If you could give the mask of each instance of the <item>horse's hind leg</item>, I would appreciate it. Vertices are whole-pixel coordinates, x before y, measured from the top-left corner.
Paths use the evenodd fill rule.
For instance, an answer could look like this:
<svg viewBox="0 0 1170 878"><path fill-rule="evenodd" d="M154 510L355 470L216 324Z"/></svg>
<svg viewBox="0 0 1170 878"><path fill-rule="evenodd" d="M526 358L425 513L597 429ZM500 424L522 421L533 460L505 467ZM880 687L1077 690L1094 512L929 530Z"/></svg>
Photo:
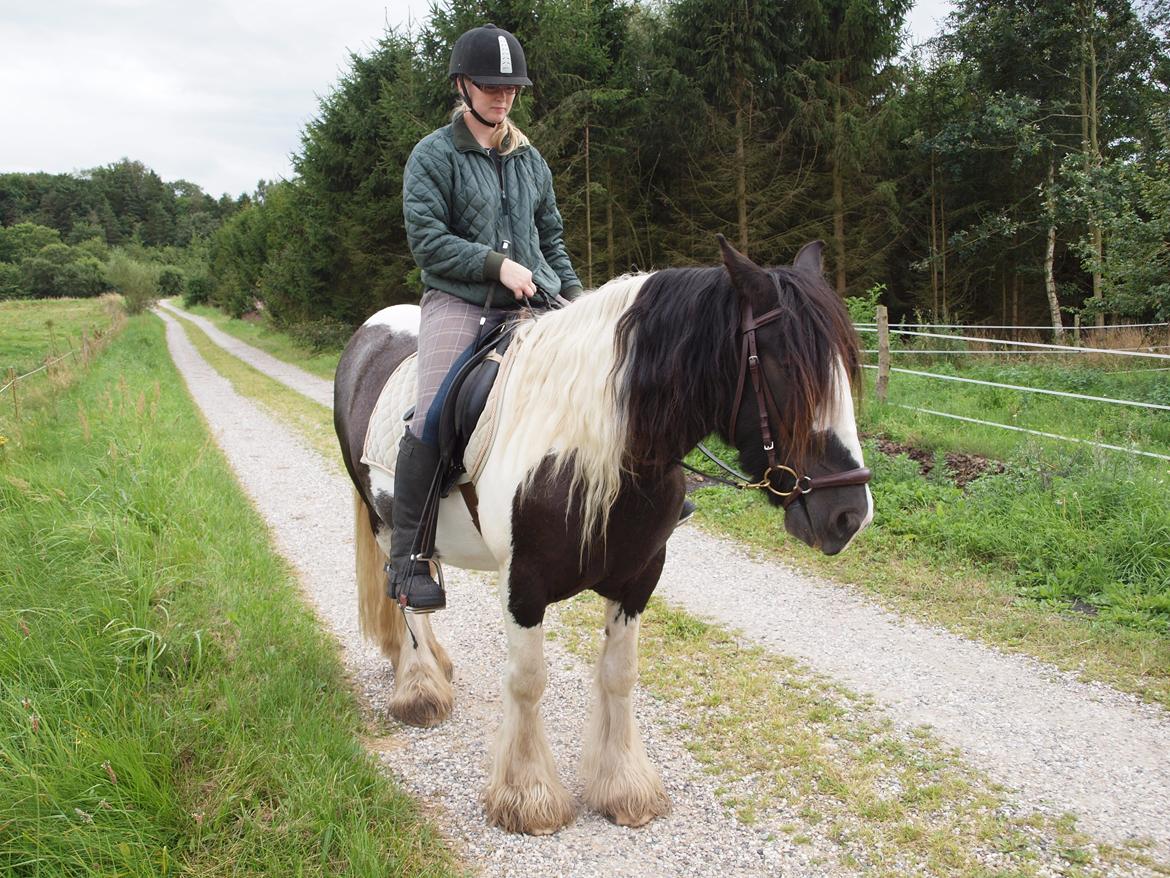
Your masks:
<svg viewBox="0 0 1170 878"><path fill-rule="evenodd" d="M453 705L452 668L449 656L437 641L428 616L414 616L411 620L412 639L400 609L386 596L384 565L388 557L373 533L368 507L355 491L355 552L359 593L359 616L361 632L376 644L391 661L395 670L395 690L390 703L390 713L402 722L419 726L435 726L449 715Z"/></svg>
<svg viewBox="0 0 1170 878"><path fill-rule="evenodd" d="M543 625L521 628L505 610L509 654L504 677L504 716L493 747L488 784L484 794L484 805L489 822L507 831L540 835L549 834L568 824L573 819L574 809L569 796L559 779L539 714L539 705L547 679L543 650Z"/></svg>
<svg viewBox="0 0 1170 878"><path fill-rule="evenodd" d="M637 678L637 646L641 614L628 616L618 602L606 601L606 637L598 664L595 680L593 709L586 732L581 771L585 784L585 801L591 807L621 825L638 827L670 811L670 803L658 772L647 757L632 708L631 693Z"/></svg>

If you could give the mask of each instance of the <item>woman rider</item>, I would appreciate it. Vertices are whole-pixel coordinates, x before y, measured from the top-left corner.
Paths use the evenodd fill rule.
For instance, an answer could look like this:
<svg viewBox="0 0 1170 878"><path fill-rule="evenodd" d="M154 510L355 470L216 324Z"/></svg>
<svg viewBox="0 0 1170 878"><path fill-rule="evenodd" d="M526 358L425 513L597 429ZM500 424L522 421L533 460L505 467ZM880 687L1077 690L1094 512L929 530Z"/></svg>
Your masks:
<svg viewBox="0 0 1170 878"><path fill-rule="evenodd" d="M467 31L454 44L448 73L462 100L453 113L453 121L422 139L414 148L405 169L403 188L407 239L425 285L418 342L418 396L414 414L400 444L395 473L391 564L387 593L415 612L430 612L445 607L445 595L425 561L410 558L425 500L438 464L438 390L454 363L482 332L487 332L539 291L572 300L582 289L563 244L563 221L557 209L549 166L507 116L521 87L530 85L523 48L512 34L491 24Z"/></svg>

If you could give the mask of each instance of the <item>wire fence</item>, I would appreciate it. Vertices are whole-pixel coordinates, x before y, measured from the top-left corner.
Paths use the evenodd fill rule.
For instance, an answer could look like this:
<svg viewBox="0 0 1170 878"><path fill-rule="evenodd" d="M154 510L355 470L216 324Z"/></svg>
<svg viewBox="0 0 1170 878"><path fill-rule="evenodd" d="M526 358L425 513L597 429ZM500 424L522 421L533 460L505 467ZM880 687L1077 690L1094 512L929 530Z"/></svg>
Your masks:
<svg viewBox="0 0 1170 878"><path fill-rule="evenodd" d="M35 368L21 374L17 374L14 366L8 369L5 382L0 387L0 399L7 393L11 400L14 418L19 421L21 417L21 403L19 391L21 383L42 374L51 375L55 366L59 366L66 360L72 359L74 365L87 366L94 355L107 340L111 337L116 326L103 331L96 328L81 332L79 347L75 348L68 340L69 350L62 354L52 356Z"/></svg>
<svg viewBox="0 0 1170 878"><path fill-rule="evenodd" d="M1104 356L1133 357L1157 360L1170 360L1170 354L1156 353L1153 348L1170 347L1166 345L1143 347L1139 349L1087 347L922 331L926 329L1010 330L1039 329L1052 327L990 326L961 326L953 324L920 324L916 330L889 326L884 308L880 307L876 324L856 324L858 331L878 334L878 348L865 351L878 354L878 365L865 364L864 368L877 371L877 396L885 402L891 374L903 374L928 379L960 383L1146 410L1170 412L1170 405L999 382L892 366L890 357L920 354L981 354L985 355L1074 354L1092 353ZM1161 460L1170 460L1170 455L1038 430L898 403L899 408L933 416L984 426L1035 435L1059 441L1082 444L1108 450ZM933 350L890 348L890 335L950 340L977 344L981 346L1000 345L1024 350ZM1084 329L1156 329L1168 323L1115 325L1108 327L1079 327ZM1155 371L1170 371L1170 366L1144 369L1119 370L1116 374Z"/></svg>

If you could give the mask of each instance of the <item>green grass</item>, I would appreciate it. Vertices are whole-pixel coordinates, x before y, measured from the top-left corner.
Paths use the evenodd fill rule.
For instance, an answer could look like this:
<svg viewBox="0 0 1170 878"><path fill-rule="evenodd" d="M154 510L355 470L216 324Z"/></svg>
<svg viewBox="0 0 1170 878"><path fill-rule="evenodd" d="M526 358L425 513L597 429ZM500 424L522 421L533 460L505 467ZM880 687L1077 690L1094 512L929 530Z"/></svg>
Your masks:
<svg viewBox="0 0 1170 878"><path fill-rule="evenodd" d="M873 389L874 372L866 370L866 404L861 424L868 433L899 436L915 446L971 452L1004 460L1038 441L1027 434L947 419L900 408L905 405L1096 442L1135 448L1170 456L1170 412L1022 392L895 373L890 378L889 405L878 404ZM1111 373L1093 366L965 363L912 364L908 366L917 370L1018 386L1028 386L1107 398L1170 405L1170 372ZM1075 455L1080 445L1045 439L1042 446L1060 455ZM1163 470L1170 469L1170 462L1164 462Z"/></svg>
<svg viewBox="0 0 1170 878"><path fill-rule="evenodd" d="M276 329L264 320L254 322L232 318L215 308L201 305L189 307L183 306L181 300L175 300L175 304L196 315L209 319L220 329L254 346L320 377L332 379L341 351L337 350L315 353L306 346L297 342L284 333Z"/></svg>
<svg viewBox="0 0 1170 878"><path fill-rule="evenodd" d="M78 349L82 330L92 336L94 329L104 330L110 326L115 315L119 310L116 297L104 296L99 298L70 299L20 300L0 302L0 384L4 383L10 367L20 375L38 366L48 357L66 353L72 348Z"/></svg>
<svg viewBox="0 0 1170 878"><path fill-rule="evenodd" d="M640 646L640 687L677 707L671 711L692 754L720 778L723 803L743 820L786 834L795 844L808 844L813 834L838 845L840 863L869 876L941 875L956 876L1081 876L1170 872L1138 849L1104 846L1075 831L1071 817L1054 818L1019 808L1008 795L925 730L898 731L874 704L787 658L778 656L654 599L644 615ZM554 635L576 654L589 661L599 652L601 601L596 595L582 595L563 605Z"/></svg>
<svg viewBox="0 0 1170 878"><path fill-rule="evenodd" d="M441 875L452 873L452 859L412 804L382 775L360 742L368 734L332 643L303 603L293 575L269 547L267 531L216 450L167 355L160 322L151 317L136 318L77 385L31 412L0 456L0 869L3 875Z"/></svg>

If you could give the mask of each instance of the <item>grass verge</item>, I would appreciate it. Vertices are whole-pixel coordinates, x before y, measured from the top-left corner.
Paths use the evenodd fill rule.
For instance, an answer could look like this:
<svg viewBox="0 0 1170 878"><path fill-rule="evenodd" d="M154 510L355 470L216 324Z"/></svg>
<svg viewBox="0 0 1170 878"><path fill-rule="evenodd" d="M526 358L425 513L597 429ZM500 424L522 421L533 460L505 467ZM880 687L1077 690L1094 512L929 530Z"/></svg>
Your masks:
<svg viewBox="0 0 1170 878"><path fill-rule="evenodd" d="M815 835L836 844L842 864L869 876L935 875L1027 878L1031 876L1170 875L1170 868L1155 863L1138 848L1100 845L1074 830L1072 820L1016 809L1002 790L965 765L958 754L940 744L927 730L900 733L865 699L791 661L744 642L654 598L644 617L640 647L640 685L653 696L682 707L679 730L696 758L721 778L723 800L741 819L774 829L800 845ZM593 661L600 647L602 602L596 595L582 595L563 605L556 637L580 657Z"/></svg>
<svg viewBox="0 0 1170 878"><path fill-rule="evenodd" d="M0 874L161 876L166 874L443 875L453 872L451 857L408 799L383 777L359 743L364 727L333 646L303 603L292 574L270 548L264 524L243 496L205 429L167 355L161 324L152 317L137 318L74 388L46 402L22 422L20 447L0 451L0 801Z"/></svg>
<svg viewBox="0 0 1170 878"><path fill-rule="evenodd" d="M843 582L852 582L901 612L1013 651L1029 654L1088 679L1099 680L1170 708L1170 637L1163 627L1164 603L1169 595L1157 572L1170 552L1170 539L1157 536L1167 517L1158 507L1156 479L1138 479L1110 468L1131 464L1107 459L1055 474L1027 453L1003 475L985 476L965 492L948 483L944 466L923 479L916 464L903 456L890 458L869 447L865 459L874 471L875 521L844 554L828 558L785 533L782 516L758 494L706 487L695 492L698 523L750 546L770 557ZM1138 585L1124 581L1119 571L1125 565L1143 576ZM1086 590L1092 583L1101 583L1099 592Z"/></svg>

